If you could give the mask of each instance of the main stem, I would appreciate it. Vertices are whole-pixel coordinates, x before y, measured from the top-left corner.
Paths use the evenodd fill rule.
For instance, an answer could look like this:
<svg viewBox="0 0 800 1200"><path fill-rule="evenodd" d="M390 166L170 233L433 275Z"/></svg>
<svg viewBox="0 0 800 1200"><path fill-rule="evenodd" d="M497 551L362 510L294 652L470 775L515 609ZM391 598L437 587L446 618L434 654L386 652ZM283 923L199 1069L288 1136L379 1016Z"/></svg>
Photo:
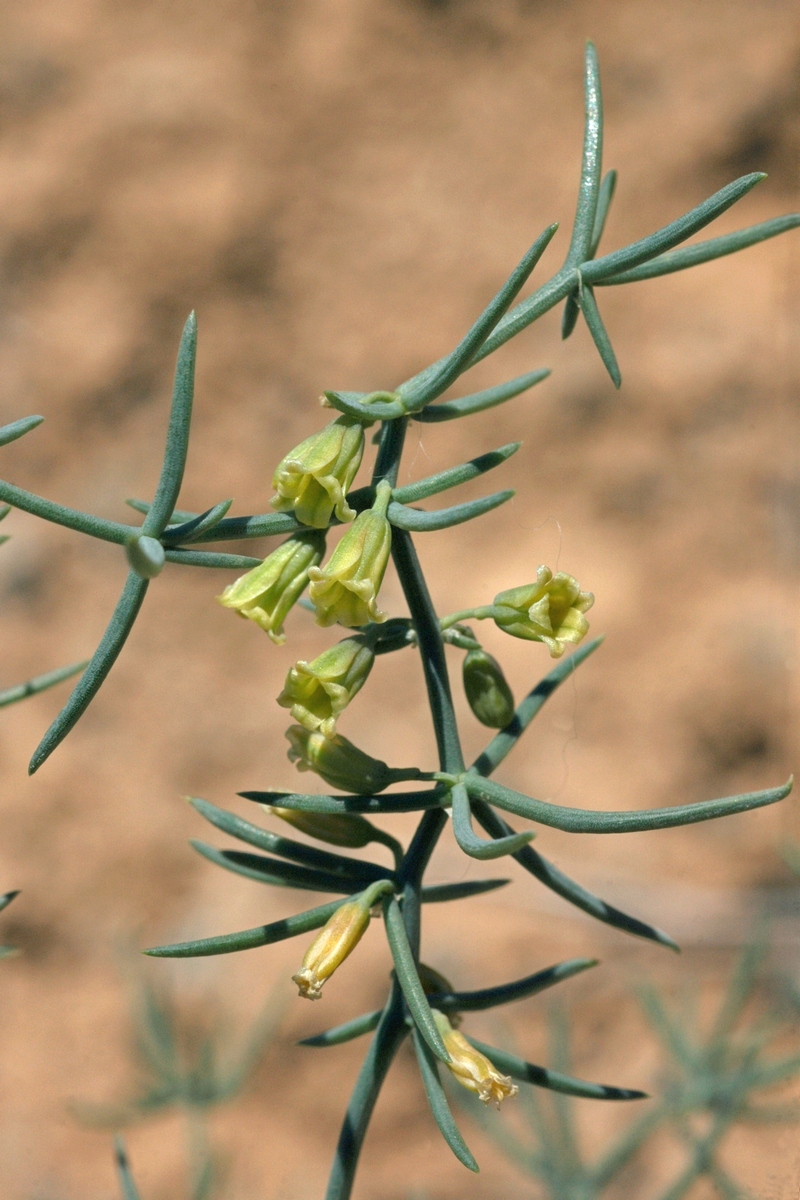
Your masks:
<svg viewBox="0 0 800 1200"><path fill-rule="evenodd" d="M459 775L465 768L452 700L441 629L411 537L406 531L394 528L392 540L392 554L413 623L420 652L438 750L440 770ZM349 1200L363 1142L380 1089L394 1057L407 1032L402 996L395 978L390 996L354 1089L343 1124L326 1194L326 1200ZM398 885L402 893L403 916L411 949L418 960L420 941L420 896L423 874L448 816L444 810L438 808L424 813L398 870ZM375 487L383 478L396 485L407 424L406 418L384 424L371 486Z"/></svg>

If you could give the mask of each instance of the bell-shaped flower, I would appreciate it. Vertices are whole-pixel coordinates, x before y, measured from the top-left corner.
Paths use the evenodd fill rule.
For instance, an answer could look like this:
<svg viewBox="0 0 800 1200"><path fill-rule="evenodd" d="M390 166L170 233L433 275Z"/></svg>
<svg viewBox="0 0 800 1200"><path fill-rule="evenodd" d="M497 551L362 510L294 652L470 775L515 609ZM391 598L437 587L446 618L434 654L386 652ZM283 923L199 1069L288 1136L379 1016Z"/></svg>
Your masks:
<svg viewBox="0 0 800 1200"><path fill-rule="evenodd" d="M273 485L277 492L270 502L278 512L292 512L300 523L322 529L329 526L333 511L342 523L352 521L356 514L347 503L346 496L359 467L363 454L365 438L363 425L344 414L315 434L306 439L282 459L273 476Z"/></svg>
<svg viewBox="0 0 800 1200"><path fill-rule="evenodd" d="M377 830L366 818L357 814L336 814L309 812L272 805L261 805L265 810L285 821L299 831L326 843L349 848L362 848L374 841Z"/></svg>
<svg viewBox="0 0 800 1200"><path fill-rule="evenodd" d="M283 621L307 585L310 569L321 561L325 550L325 533L320 531L305 531L294 534L269 555L263 562L229 585L218 599L223 606L236 610L241 616L256 622L277 645L285 643Z"/></svg>
<svg viewBox="0 0 800 1200"><path fill-rule="evenodd" d="M495 1102L498 1108L503 1100L517 1094L519 1089L508 1076L501 1074L485 1055L476 1050L458 1030L454 1029L448 1017L436 1009L432 1009L432 1014L451 1061L446 1064L458 1083L478 1096L484 1104Z"/></svg>
<svg viewBox="0 0 800 1200"><path fill-rule="evenodd" d="M385 480L378 484L375 502L372 508L359 514L352 526L342 537L327 564L323 568L315 567L309 572L310 583L309 596L316 608L318 625L329 626L337 622L346 627L355 628L374 622L384 622L388 616L377 608L377 598L391 551L391 527L386 515L391 496L391 487Z"/></svg>
<svg viewBox="0 0 800 1200"><path fill-rule="evenodd" d="M300 771L314 771L331 786L347 792L366 795L378 793L393 783L426 777L418 768L395 769L363 752L341 735L327 737L319 731L310 732L298 724L287 729L286 736L292 745L287 755Z"/></svg>
<svg viewBox="0 0 800 1200"><path fill-rule="evenodd" d="M513 719L515 708L513 695L498 661L482 648L470 650L465 656L463 663L463 680L465 692L472 712L481 723L488 727L502 729Z"/></svg>
<svg viewBox="0 0 800 1200"><path fill-rule="evenodd" d="M298 986L300 996L313 1000L320 999L322 985L353 950L365 932L370 922L370 910L380 896L392 890L392 884L386 880L373 884L363 892L352 897L337 909L317 936L304 957L301 968L292 978Z"/></svg>
<svg viewBox="0 0 800 1200"><path fill-rule="evenodd" d="M554 658L560 657L568 645L578 644L588 632L589 624L584 615L594 603L593 593L582 591L578 582L570 575L560 572L555 575L545 566L539 566L536 583L503 591L494 598L491 616L503 631L519 638L544 642Z"/></svg>
<svg viewBox="0 0 800 1200"><path fill-rule="evenodd" d="M334 735L338 717L365 683L374 663L374 650L364 637L349 637L325 651L311 662L300 660L289 670L282 693L278 696L278 704L291 710L292 717L308 731L320 730L327 738Z"/></svg>

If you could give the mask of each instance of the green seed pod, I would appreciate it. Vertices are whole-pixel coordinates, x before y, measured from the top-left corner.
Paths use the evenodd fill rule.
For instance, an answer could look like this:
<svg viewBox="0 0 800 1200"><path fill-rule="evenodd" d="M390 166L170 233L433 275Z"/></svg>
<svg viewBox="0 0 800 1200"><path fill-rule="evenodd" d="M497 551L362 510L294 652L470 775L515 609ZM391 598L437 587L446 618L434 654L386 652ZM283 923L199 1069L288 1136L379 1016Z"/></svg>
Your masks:
<svg viewBox="0 0 800 1200"><path fill-rule="evenodd" d="M491 728L504 728L512 719L515 708L513 695L497 660L482 648L469 651L464 658L463 667L463 679L465 692L472 712L481 723Z"/></svg>

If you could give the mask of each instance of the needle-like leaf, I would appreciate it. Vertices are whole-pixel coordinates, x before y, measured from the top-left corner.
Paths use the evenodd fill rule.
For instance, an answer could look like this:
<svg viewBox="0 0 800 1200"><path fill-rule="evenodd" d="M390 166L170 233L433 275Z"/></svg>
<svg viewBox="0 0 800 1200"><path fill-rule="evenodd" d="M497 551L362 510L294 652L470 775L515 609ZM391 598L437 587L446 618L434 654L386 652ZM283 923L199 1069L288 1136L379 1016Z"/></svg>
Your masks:
<svg viewBox="0 0 800 1200"><path fill-rule="evenodd" d="M365 888L375 881L370 875L355 870L349 876L341 872L326 872L297 865L275 858L232 850L221 851L193 838L190 843L195 850L210 861L226 869L250 879L273 886L292 887L315 891L352 894Z"/></svg>
<svg viewBox="0 0 800 1200"><path fill-rule="evenodd" d="M513 498L515 494L514 489L508 489L466 503L430 512L426 512L407 507L394 501L389 504L387 515L391 524L397 528L412 532L430 532L452 527L483 515Z"/></svg>
<svg viewBox="0 0 800 1200"><path fill-rule="evenodd" d="M0 447L7 445L21 437L41 424L45 418L38 415L32 415L18 420L0 427Z"/></svg>
<svg viewBox="0 0 800 1200"><path fill-rule="evenodd" d="M452 788L452 815L453 833L461 849L468 855L479 860L490 860L518 852L533 839L534 834L530 832L521 833L490 840L483 839L476 835L472 827L470 801L466 788L461 783Z"/></svg>
<svg viewBox="0 0 800 1200"><path fill-rule="evenodd" d="M37 676L21 684L0 691L0 708L17 702L31 695L37 694L66 680L83 670L88 664L88 659Z"/></svg>
<svg viewBox="0 0 800 1200"><path fill-rule="evenodd" d="M465 992L432 993L427 997L432 1007L445 1012L482 1011L533 996L598 964L597 959L573 959L558 964L517 981L491 988Z"/></svg>
<svg viewBox="0 0 800 1200"><path fill-rule="evenodd" d="M585 59L585 121L582 165L575 219L566 264L570 266L578 266L590 257L597 212L602 168L603 122L602 97L597 56L593 43L587 42Z"/></svg>
<svg viewBox="0 0 800 1200"><path fill-rule="evenodd" d="M260 804L274 805L309 812L336 814L352 813L372 814L420 811L433 807L439 807L446 801L448 794L444 787L426 791L389 793L378 796L345 795L337 796L289 793L278 791L242 791L237 795Z"/></svg>
<svg viewBox="0 0 800 1200"><path fill-rule="evenodd" d="M602 238L611 204L615 192L617 180L617 171L612 169L605 175L600 186L589 254L588 258L594 258Z"/></svg>
<svg viewBox="0 0 800 1200"><path fill-rule="evenodd" d="M495 1048L468 1036L468 1041L491 1061L499 1070L518 1080L569 1095L602 1100L633 1100L647 1098L647 1092L599 1084L581 1080L559 1072L550 1070L525 1061L512 1054Z"/></svg>
<svg viewBox="0 0 800 1200"><path fill-rule="evenodd" d="M162 540L165 546L191 543L202 535L214 529L225 516L233 503L232 499L227 499L207 510L203 513L177 525L169 524L162 535Z"/></svg>
<svg viewBox="0 0 800 1200"><path fill-rule="evenodd" d="M165 560L173 564L208 568L235 570L247 570L262 564L262 559L248 556L180 549L169 549L165 551Z"/></svg>
<svg viewBox="0 0 800 1200"><path fill-rule="evenodd" d="M587 285L579 290L578 296L580 308L599 354L616 388L621 387L621 375L613 348L598 309L592 288Z"/></svg>
<svg viewBox="0 0 800 1200"><path fill-rule="evenodd" d="M522 442L512 442L495 450L479 456L469 462L428 477L417 482L393 490L393 500L402 504L414 503L475 479L505 462L520 449Z"/></svg>
<svg viewBox="0 0 800 1200"><path fill-rule="evenodd" d="M132 536L140 532L138 527L110 521L50 501L4 481L0 481L0 500L5 502L16 508L49 521L99 539L122 545Z"/></svg>
<svg viewBox="0 0 800 1200"><path fill-rule="evenodd" d="M497 406L521 394L545 379L552 373L549 369L541 369L515 378L503 384L468 395L459 399L436 404L432 404L413 414L415 420L427 423L435 423L469 416Z"/></svg>
<svg viewBox="0 0 800 1200"><path fill-rule="evenodd" d="M143 535L160 538L167 526L174 509L182 483L187 454L192 411L197 340L197 325L195 313L191 313L184 327L178 353L173 392L173 397L161 474L154 498L145 518L142 528Z"/></svg>
<svg viewBox="0 0 800 1200"><path fill-rule="evenodd" d="M423 1083L433 1117L446 1142L458 1160L470 1170L477 1173L479 1168L477 1163L465 1142L455 1122L439 1077L437 1061L429 1046L415 1027L412 1031L413 1042Z"/></svg>
<svg viewBox="0 0 800 1200"><path fill-rule="evenodd" d="M372 1031L377 1027L383 1010L377 1010L362 1015L347 1022L316 1035L300 1040L299 1045L322 1048L345 1043Z"/></svg>
<svg viewBox="0 0 800 1200"><path fill-rule="evenodd" d="M123 1200L141 1200L132 1175L123 1139L117 1136L114 1143L116 1167Z"/></svg>
<svg viewBox="0 0 800 1200"><path fill-rule="evenodd" d="M433 1017L421 983L408 939L400 908L394 896L384 897L383 905L385 929L394 962L396 974L407 1005L417 1028L435 1055L447 1064L451 1059L445 1047Z"/></svg>
<svg viewBox="0 0 800 1200"><path fill-rule="evenodd" d="M348 898L344 897L298 914L269 924L234 933L151 948L144 951L148 956L175 958L210 956L231 953L272 944L322 927Z"/></svg>

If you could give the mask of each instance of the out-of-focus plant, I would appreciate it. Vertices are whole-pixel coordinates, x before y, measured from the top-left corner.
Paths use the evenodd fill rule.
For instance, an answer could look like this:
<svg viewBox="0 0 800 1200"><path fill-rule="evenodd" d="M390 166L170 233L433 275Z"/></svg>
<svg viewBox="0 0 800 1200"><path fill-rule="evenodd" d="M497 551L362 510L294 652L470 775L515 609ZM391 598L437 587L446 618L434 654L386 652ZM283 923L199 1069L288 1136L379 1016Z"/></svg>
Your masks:
<svg viewBox="0 0 800 1200"><path fill-rule="evenodd" d="M138 979L131 1010L131 1056L135 1079L129 1097L113 1105L76 1101L70 1106L75 1116L85 1124L118 1130L159 1114L178 1111L185 1116L190 1181L187 1194L190 1200L210 1200L220 1179L219 1163L209 1141L207 1122L209 1111L232 1101L241 1093L262 1059L277 1030L282 1007L272 998L247 1034L233 1046L230 1030L224 1019L211 1020L207 1006L202 1013L185 1010L163 986L157 988L145 978ZM121 1141L117 1141L117 1160L125 1198L137 1196Z"/></svg>
<svg viewBox="0 0 800 1200"><path fill-rule="evenodd" d="M318 624L358 631L311 663L300 658L286 679L279 702L292 710L290 759L306 773L315 773L338 794L264 790L241 793L279 818L302 813L307 834L339 848L378 842L392 849L392 866L331 852L279 835L197 799L194 807L212 824L264 854L196 846L212 862L262 883L302 888L341 897L270 925L152 951L174 957L229 953L321 929L296 976L311 999L362 938L374 904L382 914L395 969L385 1007L320 1036L315 1045L330 1045L375 1030L344 1121L327 1192L327 1200L347 1200L376 1098L399 1046L410 1034L434 1118L454 1154L473 1171L478 1167L455 1125L438 1073L443 1066L488 1100L515 1092L516 1081L602 1099L634 1099L643 1093L574 1080L473 1040L456 1030L458 1014L527 996L591 965L589 961L561 964L505 986L461 993L420 962L421 905L467 898L507 882L487 879L428 888L423 877L437 842L448 823L462 851L483 862L511 854L526 871L577 907L619 930L674 948L669 935L602 902L529 846L534 831L516 832L506 815L574 833L637 832L682 825L761 807L784 798L791 785L689 805L621 813L564 807L513 791L491 778L550 695L600 645L597 638L561 662L511 711L511 697L498 662L487 657L466 663L465 690L478 721L501 728L471 766L465 763L450 690L445 642L469 652L482 649L469 623L489 619L510 636L545 645L555 659L584 639L593 598L571 575L541 566L485 603L465 594L465 609L440 617L431 598L412 537L474 519L510 500L511 490L434 511L420 510L419 502L483 475L519 451L516 441L413 484L397 486L405 438L411 420L435 425L489 409L525 392L550 374L542 369L458 399L440 400L464 373L557 305L563 305L562 335L568 338L581 314L615 386L622 382L617 360L598 308L597 291L675 272L737 251L800 225L797 213L692 245L683 244L748 193L764 176L748 173L649 236L597 257L617 175L602 173L603 114L598 65L592 44L586 53L584 150L575 219L566 259L550 278L524 300L516 301L557 230L554 224L545 229L455 349L394 389L368 393L326 391L322 403L337 413L333 422L284 455L274 470L272 512L228 518L229 499L196 514L176 509L187 455L194 384L196 321L191 314L181 338L163 467L152 502L129 501L145 517L138 527L79 512L0 480L0 500L126 550L128 578L107 630L72 694L33 754L29 770L37 770L84 713L120 653L151 584L167 564L251 570L222 593L221 601L281 642L288 612L307 586ZM438 751L438 763L394 767L364 752L336 730L340 716L365 685L378 657L413 646L419 654ZM266 560L199 549L201 543L290 535ZM419 812L419 824L407 848L394 845L371 819L398 812ZM379 606L379 591L391 558L411 615L388 618ZM378 448L369 485L351 490L366 449L365 429L376 425ZM328 561L323 563L325 534L342 523L347 528ZM398 782L427 785L385 792ZM473 820L490 836L478 836Z"/></svg>
<svg viewBox="0 0 800 1200"><path fill-rule="evenodd" d="M702 1029L697 1019L697 997L673 1008L652 985L640 989L640 1003L664 1053L652 1104L591 1162L582 1151L578 1114L571 1098L557 1092L524 1094L521 1106L525 1124L521 1131L465 1097L469 1112L514 1165L536 1182L535 1194L545 1200L602 1200L611 1188L630 1186L632 1168L653 1138L667 1134L679 1143L685 1161L671 1182L653 1195L653 1200L681 1200L690 1195L698 1182L705 1179L721 1200L747 1200L752 1195L732 1177L724 1164L724 1141L741 1125L800 1121L800 1105L763 1100L762 1094L800 1076L800 1055L769 1052L770 1046L796 1037L796 1013L781 1000L769 1004L764 984L771 981L760 973L767 946L761 939L743 950L715 1014ZM563 1009L554 1006L550 1013L551 1057L561 1070L570 1070L570 1046Z"/></svg>

